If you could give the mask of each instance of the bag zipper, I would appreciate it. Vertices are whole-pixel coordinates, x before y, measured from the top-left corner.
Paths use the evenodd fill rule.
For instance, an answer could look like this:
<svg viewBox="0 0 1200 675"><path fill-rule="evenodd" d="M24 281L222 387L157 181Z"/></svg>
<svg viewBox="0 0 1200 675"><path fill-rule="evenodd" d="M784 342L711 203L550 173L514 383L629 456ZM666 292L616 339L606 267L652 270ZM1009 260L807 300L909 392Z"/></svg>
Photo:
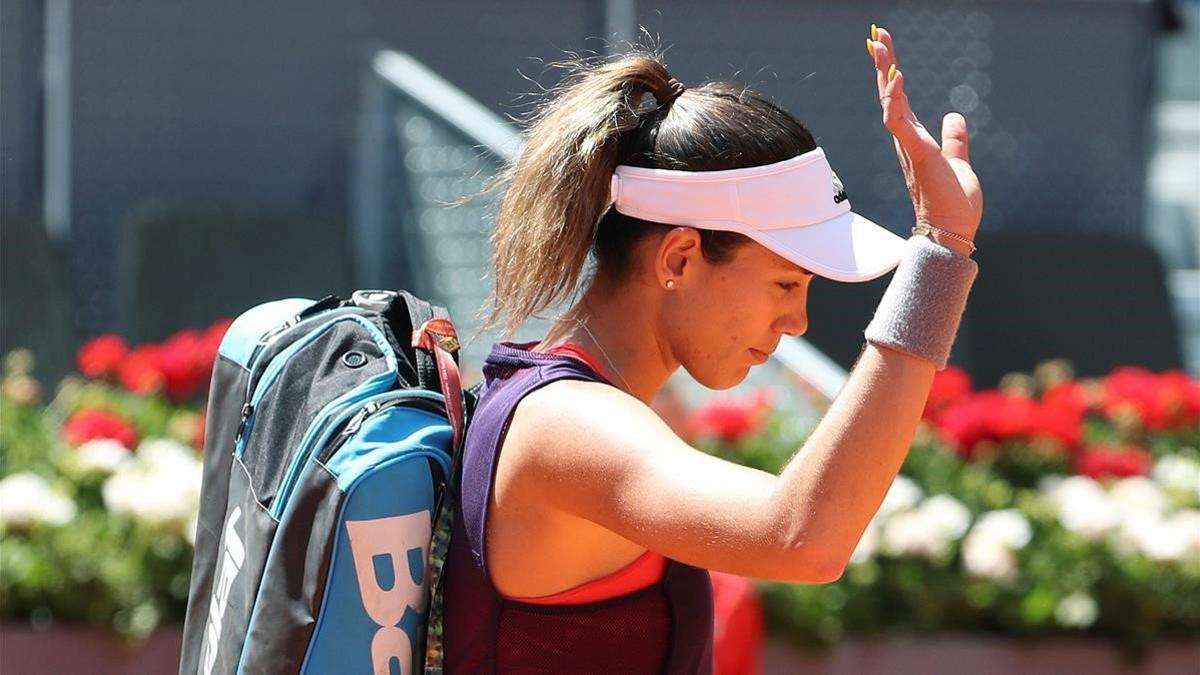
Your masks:
<svg viewBox="0 0 1200 675"><path fill-rule="evenodd" d="M266 332L260 337L255 346L248 361L251 374L247 381L247 392L245 396L240 418L234 440L235 446L234 452L235 456L241 456L239 448L249 425L249 418L253 415L255 405L251 401L258 382L267 374L257 379L253 375L260 365L258 360L262 352L273 343L284 333L303 322L306 318L305 313L309 310L305 310ZM333 314L327 315L323 318L335 317L354 312L343 312L335 310ZM269 370L270 364L275 362L283 353L276 355L265 367Z"/></svg>
<svg viewBox="0 0 1200 675"><path fill-rule="evenodd" d="M322 412L308 428L298 451L294 454L270 508L271 516L277 519L281 516L288 500L304 468L314 451L327 445L338 428L346 424L339 437L334 442L338 448L360 428L366 418L379 411L405 402L419 400L432 402L445 406L441 394L422 390L392 390L356 400L342 402L328 413ZM317 461L323 461L334 453L328 452L316 456Z"/></svg>
<svg viewBox="0 0 1200 675"><path fill-rule="evenodd" d="M398 380L399 376L394 351L378 328L365 319L356 309L347 309L347 313L333 316L325 323L317 327L272 358L261 378L254 385L253 394L246 396L249 402L243 405L241 418L235 440L234 456L241 458L244 454L248 435L253 425L255 410L292 355L315 340L339 322L349 320L361 323L366 327L381 349L385 349L384 353L394 380ZM394 382L387 385L391 387Z"/></svg>

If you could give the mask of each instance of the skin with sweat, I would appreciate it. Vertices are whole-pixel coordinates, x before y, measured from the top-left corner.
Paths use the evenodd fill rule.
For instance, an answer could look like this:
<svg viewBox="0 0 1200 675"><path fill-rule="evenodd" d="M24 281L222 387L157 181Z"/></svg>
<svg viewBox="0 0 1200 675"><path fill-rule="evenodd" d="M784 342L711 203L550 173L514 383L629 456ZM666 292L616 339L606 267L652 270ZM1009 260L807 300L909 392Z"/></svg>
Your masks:
<svg viewBox="0 0 1200 675"><path fill-rule="evenodd" d="M570 321L556 325L539 350L570 340L595 354L618 387L591 382L558 381L530 394L518 405L499 458L487 525L488 571L498 590L508 596L533 597L553 594L615 572L650 549L690 565L758 578L821 584L837 579L905 457L936 371L932 362L867 343L846 384L813 433L778 476L737 465L700 452L682 441L647 405L680 366L704 386L720 390L734 386L786 336L807 331L806 302L812 274L757 244L741 246L730 261L711 265L701 254L699 233L679 226L643 240L633 254L632 272L619 279L596 278L580 301L588 331ZM918 219L973 240L982 212L982 191L969 163L966 122L958 113L945 116L940 145L911 112L890 34L880 27L867 43L874 65L884 125L890 131ZM938 242L963 254L966 246L949 239Z"/></svg>

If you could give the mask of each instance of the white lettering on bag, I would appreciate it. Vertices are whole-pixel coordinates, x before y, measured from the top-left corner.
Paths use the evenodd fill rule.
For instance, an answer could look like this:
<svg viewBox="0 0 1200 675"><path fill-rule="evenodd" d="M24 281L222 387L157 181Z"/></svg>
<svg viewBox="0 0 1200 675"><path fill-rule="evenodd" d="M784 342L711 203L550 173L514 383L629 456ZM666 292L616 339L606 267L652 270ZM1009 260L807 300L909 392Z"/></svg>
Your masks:
<svg viewBox="0 0 1200 675"><path fill-rule="evenodd" d="M420 583L413 582L414 572L409 563L409 551L419 551L420 565L425 566L432 536L430 511L426 510L413 514L369 520L346 521L347 530L361 599L369 617L379 628L373 638L371 648L374 673L386 675L390 672L389 664L392 659L398 660L401 674L411 673L413 647L407 634L397 626L408 607L417 612L423 612L427 605L428 576L425 569L420 570ZM379 556L387 556L392 568L392 582L389 588L384 588L375 574L375 558Z"/></svg>
<svg viewBox="0 0 1200 675"><path fill-rule="evenodd" d="M201 653L202 672L206 675L210 675L216 660L223 617L227 607L231 587L245 560L246 553L244 545L237 533L235 526L242 513L240 505L229 515L224 531L224 549L219 565L219 574L214 585Z"/></svg>

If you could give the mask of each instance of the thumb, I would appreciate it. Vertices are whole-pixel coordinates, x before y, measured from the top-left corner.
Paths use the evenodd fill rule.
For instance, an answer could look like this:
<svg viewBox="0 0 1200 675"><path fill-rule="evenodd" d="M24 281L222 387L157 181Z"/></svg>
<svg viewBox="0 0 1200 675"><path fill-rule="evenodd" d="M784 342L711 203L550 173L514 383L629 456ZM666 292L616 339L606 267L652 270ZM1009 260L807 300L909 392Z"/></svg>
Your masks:
<svg viewBox="0 0 1200 675"><path fill-rule="evenodd" d="M969 140L966 120L960 113L952 112L944 116L942 124L942 155L948 159L957 158L969 163Z"/></svg>

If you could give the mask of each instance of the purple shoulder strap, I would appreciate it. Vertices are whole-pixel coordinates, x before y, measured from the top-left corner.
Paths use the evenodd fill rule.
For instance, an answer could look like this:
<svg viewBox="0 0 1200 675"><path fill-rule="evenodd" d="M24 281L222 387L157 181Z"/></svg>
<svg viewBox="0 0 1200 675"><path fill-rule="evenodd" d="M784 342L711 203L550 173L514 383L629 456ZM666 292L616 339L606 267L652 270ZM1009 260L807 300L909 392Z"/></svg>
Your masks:
<svg viewBox="0 0 1200 675"><path fill-rule="evenodd" d="M497 452L517 405L528 394L557 380L572 379L609 383L606 379L579 360L567 356L532 352L519 348L529 346L500 343L494 347L483 368L486 381L484 390L480 392L480 404L475 412L468 431L464 448L461 487L463 521L472 553L482 570L487 570L484 537L491 483L495 472Z"/></svg>

